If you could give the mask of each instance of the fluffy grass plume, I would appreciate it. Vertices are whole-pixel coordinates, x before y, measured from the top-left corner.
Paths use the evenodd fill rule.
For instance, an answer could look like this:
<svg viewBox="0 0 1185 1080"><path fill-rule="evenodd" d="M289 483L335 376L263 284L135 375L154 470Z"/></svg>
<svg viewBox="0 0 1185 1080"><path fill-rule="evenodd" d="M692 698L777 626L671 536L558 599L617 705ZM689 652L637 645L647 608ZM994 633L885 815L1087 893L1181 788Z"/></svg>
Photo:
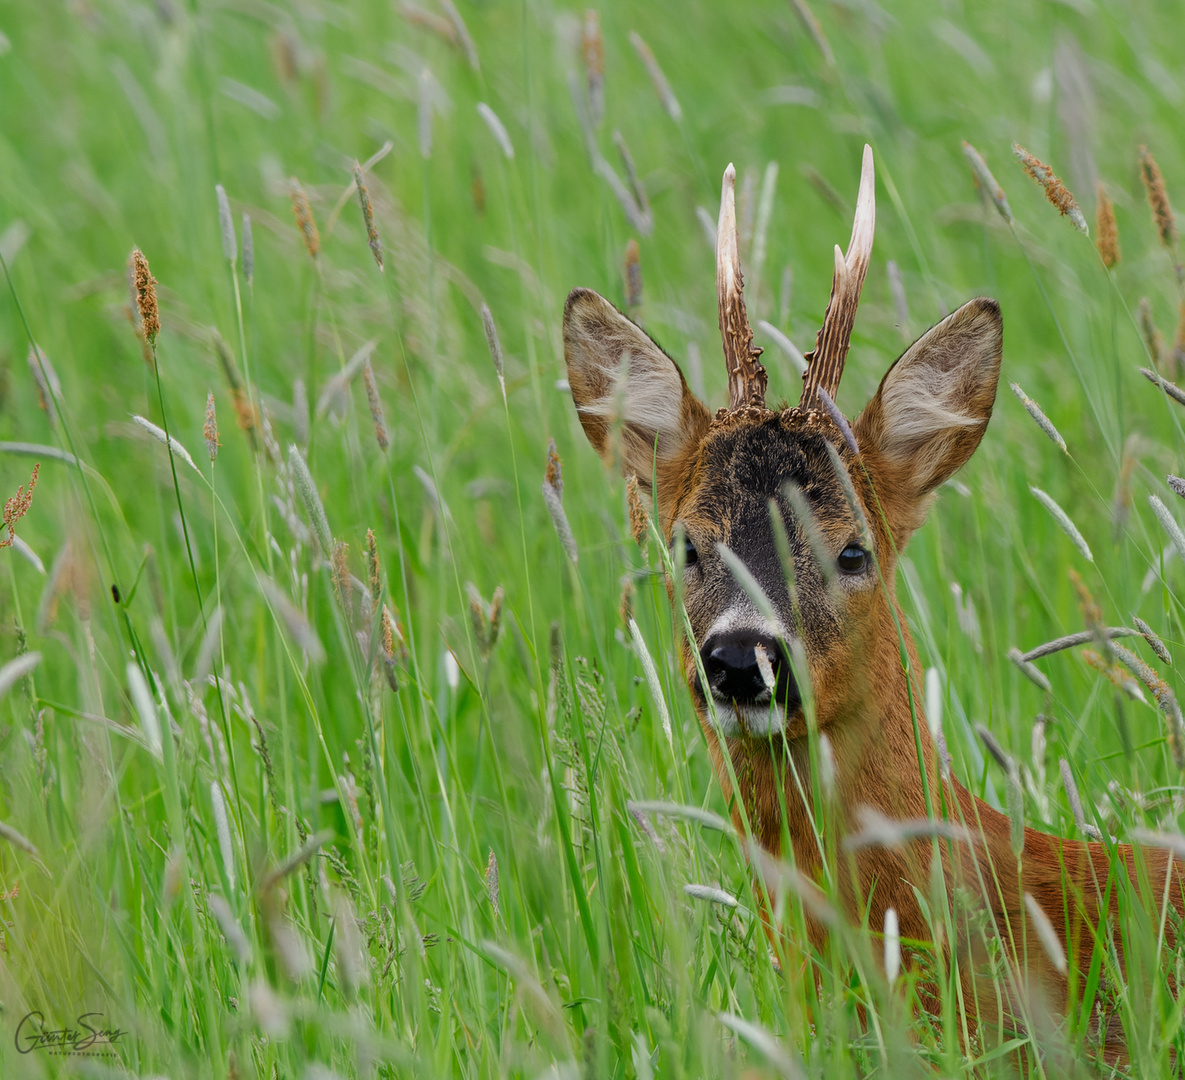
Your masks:
<svg viewBox="0 0 1185 1080"><path fill-rule="evenodd" d="M1101 259L1106 269L1113 269L1121 259L1117 226L1114 210L1114 205L1103 184L1100 180L1096 187L1096 230L1095 243Z"/></svg>
<svg viewBox="0 0 1185 1080"><path fill-rule="evenodd" d="M1070 192L1050 167L1019 145L1014 143L1013 152L1024 168L1027 174L1041 185L1049 202L1056 207L1063 216L1067 216L1078 230L1085 234L1089 234L1089 229L1084 215Z"/></svg>
<svg viewBox="0 0 1185 1080"><path fill-rule="evenodd" d="M1155 227L1162 244L1170 248L1175 246L1178 234L1175 216L1172 210L1163 176L1154 156L1146 146L1140 146L1139 151L1140 175L1152 213Z"/></svg>

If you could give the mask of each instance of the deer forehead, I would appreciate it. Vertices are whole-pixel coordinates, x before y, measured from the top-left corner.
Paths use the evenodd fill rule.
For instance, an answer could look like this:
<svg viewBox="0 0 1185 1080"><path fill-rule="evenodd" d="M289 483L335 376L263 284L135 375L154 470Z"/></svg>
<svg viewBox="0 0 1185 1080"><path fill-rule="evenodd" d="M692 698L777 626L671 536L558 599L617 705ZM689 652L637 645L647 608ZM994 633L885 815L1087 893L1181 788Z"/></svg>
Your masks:
<svg viewBox="0 0 1185 1080"><path fill-rule="evenodd" d="M697 531L730 546L747 562L757 549L773 548L769 502L775 499L789 530L791 544L796 543L795 515L784 493L789 483L800 488L823 535L837 545L847 541L857 526L827 448L828 438L819 425L801 418L795 409L715 424L699 446L688 491L676 510L676 518L684 522L689 531Z"/></svg>

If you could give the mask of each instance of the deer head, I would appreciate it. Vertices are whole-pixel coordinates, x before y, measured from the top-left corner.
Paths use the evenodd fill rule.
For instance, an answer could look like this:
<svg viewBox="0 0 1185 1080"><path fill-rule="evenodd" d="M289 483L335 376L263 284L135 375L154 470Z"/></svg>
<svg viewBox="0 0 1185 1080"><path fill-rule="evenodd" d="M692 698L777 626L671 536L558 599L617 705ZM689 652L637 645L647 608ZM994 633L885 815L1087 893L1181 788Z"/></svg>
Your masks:
<svg viewBox="0 0 1185 1080"><path fill-rule="evenodd" d="M803 733L802 692L789 663L792 643L801 644L822 728L865 706L870 693L885 692L879 668L885 650L899 652L890 609L895 556L922 522L934 490L967 460L980 441L992 410L1000 367L1002 330L997 303L974 299L923 335L890 367L877 392L850 428L834 404L871 253L875 216L872 150L865 148L854 226L846 255L837 246L830 302L805 374L799 405L772 409L765 404L767 377L746 316L737 246L733 166L725 171L716 247L719 320L729 386L729 406L713 415L690 391L676 363L636 325L593 291L574 289L564 309L564 339L569 381L582 426L595 449L654 493L663 535L684 545L682 593L696 641L685 644L684 667L699 713L707 725L711 698L723 735L743 739L781 730L789 737ZM776 531L784 528L788 544L780 557ZM769 603L755 601L753 580Z"/></svg>

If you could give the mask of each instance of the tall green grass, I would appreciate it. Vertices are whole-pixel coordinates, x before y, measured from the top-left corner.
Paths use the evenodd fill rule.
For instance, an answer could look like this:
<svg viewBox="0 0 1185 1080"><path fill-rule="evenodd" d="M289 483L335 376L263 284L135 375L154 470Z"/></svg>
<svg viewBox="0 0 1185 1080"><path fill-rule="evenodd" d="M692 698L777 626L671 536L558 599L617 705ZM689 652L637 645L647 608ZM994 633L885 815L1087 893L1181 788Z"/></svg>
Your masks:
<svg viewBox="0 0 1185 1080"><path fill-rule="evenodd" d="M827 300L833 243L846 242L863 141L875 147L881 208L876 249L840 405L854 415L905 343L972 294L996 295L1006 317L1005 375L1039 402L1068 444L1062 455L1005 389L980 450L903 557L898 589L939 695L956 774L1000 806L1005 776L981 751L973 726L982 722L1020 763L1027 823L1076 835L1057 762L1068 760L1090 825L1126 840L1138 828L1177 832L1182 788L1155 703L1135 701L1070 651L1038 662L1052 691L1037 689L1006 655L1083 627L1073 568L1113 626L1142 616L1177 655L1184 646L1181 557L1147 502L1154 493L1181 519L1164 474L1185 471L1180 409L1136 372L1149 363L1135 313L1144 295L1170 351L1181 291L1139 186L1137 145L1154 150L1177 205L1185 205L1185 153L1178 130L1185 26L1176 3L813 4L825 46L789 4L604 7L605 117L594 144L623 177L612 135L620 130L648 196L654 229L639 235L591 160L579 117L581 12L539 2L463 4L477 58L393 4L109 3L0 13L0 244L11 289L0 309L0 479L6 496L42 462L34 502L3 559L2 659L41 654L1 702L0 891L0 1070L6 1076L128 1072L143 1076L604 1076L1004 1074L1013 1067L1006 1034L963 1050L953 1006L936 1022L917 1016L914 969L889 988L879 971L880 930L838 932L811 972L774 970L749 876L678 673L659 554L630 540L624 489L587 447L561 380L560 310L569 287L588 284L625 306L625 245L637 239L644 292L635 316L683 363L697 349L709 404L723 403L711 255L696 209L715 215L723 166L738 165L748 309L808 348ZM1136 1075L1168 1075L1185 1043L1155 914L1125 899L1116 935L1130 945L1127 979L1104 956L1105 990L1124 1022ZM1123 259L1111 273L1010 158L1014 139L1055 166L1091 218L1096 174L1115 200ZM18 1052L18 1023L35 1010L54 1028L94 1011L125 1032L105 1059ZM150 259L163 317L152 368L130 324L125 261L134 244ZM1036 1030L1045 1076L1093 1069L1082 1007L1060 1031ZM563 504L579 553L568 559L539 490L552 437L563 460ZM986 156L1016 215L1011 231L977 193L959 145L966 138ZM367 173L387 269L374 265L352 186L352 168L391 143ZM216 183L227 190L238 243L250 216L254 272L223 254ZM391 440L377 446L362 377L339 378L367 346ZM682 108L673 122L629 40L633 30L652 48ZM322 242L312 259L291 215L290 176L308 191ZM1029 488L1045 490L1073 520L1095 557L1087 562ZM618 608L625 575L663 704ZM792 365L766 340L773 398L795 394ZM480 306L488 303L505 356L504 394L486 346ZM214 391L222 445L214 463L204 452L205 401ZM166 429L197 466L146 433L134 414ZM506 125L512 158L476 109L481 101ZM898 313L886 270L897 263L909 312ZM379 588L371 589L366 530L378 537ZM801 901L790 894L784 915L803 941ZM400 624L387 665L382 606ZM242 387L237 427L226 358ZM1176 671L1138 648L1177 691ZM29 364L33 341L57 376Z"/></svg>

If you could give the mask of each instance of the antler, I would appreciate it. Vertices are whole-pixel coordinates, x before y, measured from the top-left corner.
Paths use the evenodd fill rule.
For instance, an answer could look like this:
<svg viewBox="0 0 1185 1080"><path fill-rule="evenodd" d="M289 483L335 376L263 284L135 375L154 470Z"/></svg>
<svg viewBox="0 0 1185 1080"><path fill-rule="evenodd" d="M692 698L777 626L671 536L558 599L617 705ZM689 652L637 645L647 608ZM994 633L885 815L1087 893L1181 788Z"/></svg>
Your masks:
<svg viewBox="0 0 1185 1080"><path fill-rule="evenodd" d="M746 405L764 408L768 376L758 359L763 349L753 345L753 332L749 324L742 295L743 283L739 260L735 206L735 167L730 163L724 173L716 246L716 276L720 328L729 384L729 412Z"/></svg>
<svg viewBox="0 0 1185 1080"><path fill-rule="evenodd" d="M822 326L818 333L814 350L805 355L809 366L803 376L804 384L800 407L813 408L818 400L817 390L822 389L834 399L837 392L850 342L857 307L870 260L875 228L875 178L871 146L864 145L862 170L852 232L846 256L835 246L835 269L831 295Z"/></svg>

